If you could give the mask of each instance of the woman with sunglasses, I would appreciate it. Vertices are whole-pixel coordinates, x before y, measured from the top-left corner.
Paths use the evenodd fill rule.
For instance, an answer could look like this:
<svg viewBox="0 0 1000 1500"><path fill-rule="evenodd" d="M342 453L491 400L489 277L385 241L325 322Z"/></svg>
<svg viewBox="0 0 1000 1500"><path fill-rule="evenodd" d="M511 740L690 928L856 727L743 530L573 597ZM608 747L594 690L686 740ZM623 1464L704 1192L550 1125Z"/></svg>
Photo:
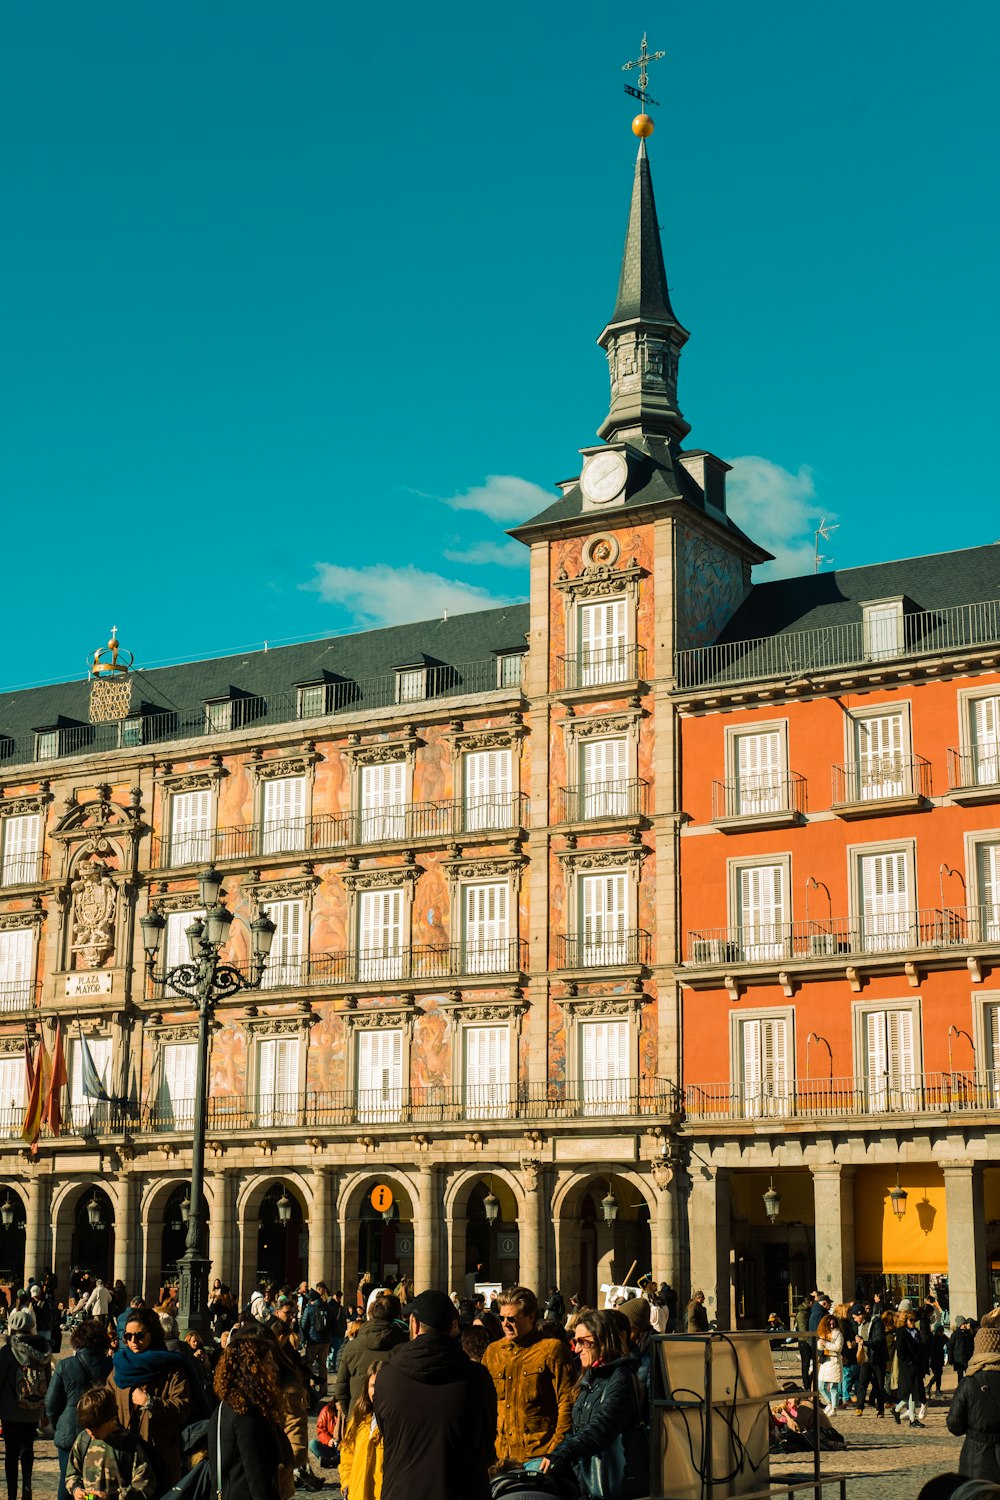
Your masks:
<svg viewBox="0 0 1000 1500"><path fill-rule="evenodd" d="M542 1472L572 1467L582 1497L624 1496L648 1492L641 1487L632 1490L627 1481L623 1434L633 1431L640 1423L640 1403L633 1361L629 1358L623 1337L611 1313L586 1308L575 1320L571 1340L582 1368L572 1413L572 1431L539 1466Z"/></svg>
<svg viewBox="0 0 1000 1500"><path fill-rule="evenodd" d="M191 1410L191 1387L185 1355L167 1349L160 1319L152 1309L132 1308L126 1323L121 1347L115 1352L112 1372L106 1383L115 1396L118 1421L123 1428L138 1435L151 1449L156 1467L159 1494L176 1483L181 1473L181 1431L188 1422Z"/></svg>

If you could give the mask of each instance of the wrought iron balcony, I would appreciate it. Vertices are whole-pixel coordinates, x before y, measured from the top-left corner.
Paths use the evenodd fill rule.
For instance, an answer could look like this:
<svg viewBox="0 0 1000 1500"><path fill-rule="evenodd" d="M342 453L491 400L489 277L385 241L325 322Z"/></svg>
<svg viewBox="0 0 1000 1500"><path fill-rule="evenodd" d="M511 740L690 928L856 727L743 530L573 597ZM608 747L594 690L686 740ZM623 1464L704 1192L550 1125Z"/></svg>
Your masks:
<svg viewBox="0 0 1000 1500"><path fill-rule="evenodd" d="M561 935L557 937L557 968L564 969L609 968L642 965L649 963L651 943L649 933L641 929L610 931L587 934Z"/></svg>
<svg viewBox="0 0 1000 1500"><path fill-rule="evenodd" d="M1000 944L1000 905L988 904L978 906L879 913L818 921L748 923L736 928L705 928L688 934L684 964L689 967L718 968L746 965L777 965L792 961L847 959L925 949L940 950Z"/></svg>
<svg viewBox="0 0 1000 1500"><path fill-rule="evenodd" d="M949 787L953 795L957 792L970 794L968 800L974 800L977 793L985 800L1000 796L1000 746L987 745L963 751L948 749Z"/></svg>
<svg viewBox="0 0 1000 1500"><path fill-rule="evenodd" d="M866 758L843 766L832 766L832 806L842 812L850 809L860 813L880 810L882 804L891 803L908 806L929 799L931 792L931 769L929 761L921 757L905 757L893 754Z"/></svg>
<svg viewBox="0 0 1000 1500"><path fill-rule="evenodd" d="M28 853L7 854L0 863L0 887L8 887L41 882L49 877L49 856L41 850Z"/></svg>
<svg viewBox="0 0 1000 1500"><path fill-rule="evenodd" d="M895 1114L942 1114L977 1111L994 1112L1000 1105L1000 1073L992 1071L984 1073L949 1073L879 1074L866 1077L829 1077L763 1084L688 1084L684 1091L685 1113L690 1120L813 1120L820 1117Z"/></svg>
<svg viewBox="0 0 1000 1500"><path fill-rule="evenodd" d="M1000 599L903 615L897 649L891 652L874 639L862 621L810 630L783 633L675 652L674 673L679 690L748 684L774 677L787 680L839 668L890 665L895 661L954 652L1000 644Z"/></svg>
<svg viewBox="0 0 1000 1500"><path fill-rule="evenodd" d="M556 816L558 822L578 822L621 819L648 815L649 783L640 779L629 780L597 782L570 788L559 788L557 801Z"/></svg>
<svg viewBox="0 0 1000 1500"><path fill-rule="evenodd" d="M19 1014L37 1009L40 1003L41 985L32 980L24 979L0 981L0 1014L8 1015Z"/></svg>
<svg viewBox="0 0 1000 1500"><path fill-rule="evenodd" d="M773 823L801 816L805 812L806 780L796 772L764 772L713 782L713 822L740 821L747 823Z"/></svg>
<svg viewBox="0 0 1000 1500"><path fill-rule="evenodd" d="M561 657L564 690L578 690L602 687L641 680L645 673L645 650L642 646L624 644L598 650L586 651Z"/></svg>

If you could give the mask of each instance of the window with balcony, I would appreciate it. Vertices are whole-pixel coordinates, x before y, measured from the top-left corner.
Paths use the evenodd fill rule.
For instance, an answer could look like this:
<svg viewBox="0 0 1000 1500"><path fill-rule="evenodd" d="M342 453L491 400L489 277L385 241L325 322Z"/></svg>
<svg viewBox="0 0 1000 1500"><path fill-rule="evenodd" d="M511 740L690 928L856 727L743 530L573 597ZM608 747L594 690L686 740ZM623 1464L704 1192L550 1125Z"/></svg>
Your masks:
<svg viewBox="0 0 1000 1500"><path fill-rule="evenodd" d="M627 871L614 870L597 874L585 874L580 877L580 940L576 962L582 967L597 967L628 963L628 894Z"/></svg>
<svg viewBox="0 0 1000 1500"><path fill-rule="evenodd" d="M903 602L900 598L864 603L862 609L865 653L872 660L886 660L901 654L904 647L904 619Z"/></svg>
<svg viewBox="0 0 1000 1500"><path fill-rule="evenodd" d="M85 1065L84 1047L80 1041L71 1039L69 1045L68 1068L70 1118L76 1128L86 1130L107 1117L109 1105L86 1091L89 1070ZM88 1080L93 1091L98 1085L110 1098L114 1093L111 1076L113 1045L111 1037L87 1036L86 1049L93 1067L93 1077Z"/></svg>
<svg viewBox="0 0 1000 1500"><path fill-rule="evenodd" d="M908 752L905 716L902 711L891 711L854 719L854 755L846 801L870 801L904 796L912 790L912 779Z"/></svg>
<svg viewBox="0 0 1000 1500"><path fill-rule="evenodd" d="M625 816L628 812L628 740L626 736L601 739L584 738L580 743L580 798L578 816L587 819Z"/></svg>
<svg viewBox="0 0 1000 1500"><path fill-rule="evenodd" d="M32 1001L35 958L35 929L32 925L0 932L0 1013L21 1010Z"/></svg>
<svg viewBox="0 0 1000 1500"><path fill-rule="evenodd" d="M187 937L187 929L197 921L204 921L205 915L204 909L174 912L167 913L164 937L165 971L192 961Z"/></svg>
<svg viewBox="0 0 1000 1500"><path fill-rule="evenodd" d="M910 1110L918 1108L920 1079L917 1058L917 1014L915 1005L908 1004L884 1009L860 1009L858 1020L867 1105L871 1112Z"/></svg>
<svg viewBox="0 0 1000 1500"><path fill-rule="evenodd" d="M856 855L855 898L861 950L873 952L899 950L911 946L916 941L912 875L912 850L904 845L896 848L860 851Z"/></svg>
<svg viewBox="0 0 1000 1500"><path fill-rule="evenodd" d="M969 937L974 941L1000 943L1000 836L975 839L972 843L974 859L974 885L972 894L973 900Z"/></svg>
<svg viewBox="0 0 1000 1500"><path fill-rule="evenodd" d="M266 911L276 927L261 986L267 988L299 985L306 982L308 966L308 945L305 938L305 903L301 898L270 902Z"/></svg>
<svg viewBox="0 0 1000 1500"><path fill-rule="evenodd" d="M762 962L776 960L785 956L788 943L790 915L788 907L789 863L786 859L773 862L758 862L736 865L733 870L733 886L735 897L740 956L744 962Z"/></svg>
<svg viewBox="0 0 1000 1500"><path fill-rule="evenodd" d="M788 806L786 748L784 735L779 728L734 733L731 738L731 770L726 812L728 816L745 817L779 812Z"/></svg>
<svg viewBox="0 0 1000 1500"><path fill-rule="evenodd" d="M582 603L578 606L578 687L588 687L625 681L629 675L629 660L627 622L627 600L624 594L597 601Z"/></svg>
<svg viewBox="0 0 1000 1500"><path fill-rule="evenodd" d="M26 1079L23 1055L0 1055L0 1137L10 1138L21 1135L26 1104L25 1093Z"/></svg>
<svg viewBox="0 0 1000 1500"><path fill-rule="evenodd" d="M522 681L524 652L507 652L499 655L497 659L497 665L498 687L503 688L519 687Z"/></svg>
<svg viewBox="0 0 1000 1500"><path fill-rule="evenodd" d="M974 1013L976 1036L975 1051L972 1055L975 1069L975 1089L980 1102L994 1109L1000 1106L1000 999L991 996L980 1001ZM960 1080L952 1076L952 1086L957 1087Z"/></svg>
<svg viewBox="0 0 1000 1500"><path fill-rule="evenodd" d="M157 1111L161 1127L182 1129L191 1128L193 1124L197 1076L197 1045L193 1043L172 1043L163 1046L161 1080L157 1101Z"/></svg>
<svg viewBox="0 0 1000 1500"><path fill-rule="evenodd" d="M466 884L463 889L463 966L466 973L505 972L511 968L509 918L510 891L507 882Z"/></svg>
<svg viewBox="0 0 1000 1500"><path fill-rule="evenodd" d="M386 889L365 890L359 891L359 947L357 973L360 982L384 982L398 980L404 976L403 922L404 892L402 887Z"/></svg>
<svg viewBox="0 0 1000 1500"><path fill-rule="evenodd" d="M257 1124L266 1127L296 1124L302 1103L299 1076L299 1059L300 1038L295 1036L263 1037L256 1040L257 1064Z"/></svg>
<svg viewBox="0 0 1000 1500"><path fill-rule="evenodd" d="M579 1049L581 1065L581 1090L583 1113L590 1116L598 1116L628 1113L631 1071L630 1064L629 1023L627 1019L602 1021L587 1020L579 1022Z"/></svg>
<svg viewBox="0 0 1000 1500"><path fill-rule="evenodd" d="M404 759L395 761L361 765L359 780L359 842L372 843L403 839L406 835L406 797L407 765Z"/></svg>
<svg viewBox="0 0 1000 1500"><path fill-rule="evenodd" d="M970 757L971 785L994 785L1000 782L1000 697L990 696L971 700L969 707Z"/></svg>
<svg viewBox="0 0 1000 1500"><path fill-rule="evenodd" d="M214 794L212 788L202 788L193 791L173 793L170 800L171 822L170 865L178 865L209 862L212 858L214 813Z"/></svg>
<svg viewBox="0 0 1000 1500"><path fill-rule="evenodd" d="M42 818L40 812L4 818L0 824L2 832L2 855L0 859L0 885L7 886L39 880L41 871L42 833Z"/></svg>
<svg viewBox="0 0 1000 1500"><path fill-rule="evenodd" d="M791 1020L785 1015L742 1016L736 1023L735 1061L737 1066L741 1113L748 1117L780 1117L788 1114L791 1100Z"/></svg>
<svg viewBox="0 0 1000 1500"><path fill-rule="evenodd" d="M510 1036L508 1026L469 1026L464 1028L464 1111L468 1118L503 1118L509 1113L511 1100L510 1075Z"/></svg>
<svg viewBox="0 0 1000 1500"><path fill-rule="evenodd" d="M464 826L467 831L513 827L514 822L513 771L513 753L510 747L465 753L463 760L464 792Z"/></svg>
<svg viewBox="0 0 1000 1500"><path fill-rule="evenodd" d="M359 1122L395 1121L401 1118L403 1105L402 1057L403 1049L403 1037L401 1029L394 1028L383 1030L365 1030L357 1032L357 1112Z"/></svg>
<svg viewBox="0 0 1000 1500"><path fill-rule="evenodd" d="M262 785L261 850L262 854L302 852L307 847L307 779L303 775L265 780Z"/></svg>

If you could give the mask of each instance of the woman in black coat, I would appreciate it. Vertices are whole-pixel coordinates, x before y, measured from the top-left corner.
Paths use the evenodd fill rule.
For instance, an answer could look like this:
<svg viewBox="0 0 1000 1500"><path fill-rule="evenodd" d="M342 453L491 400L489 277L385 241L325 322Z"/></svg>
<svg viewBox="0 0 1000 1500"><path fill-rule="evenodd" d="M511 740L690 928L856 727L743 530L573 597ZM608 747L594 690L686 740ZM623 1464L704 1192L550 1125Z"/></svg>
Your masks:
<svg viewBox="0 0 1000 1500"><path fill-rule="evenodd" d="M265 1341L250 1337L231 1341L219 1360L215 1376L215 1389L221 1403L209 1420L209 1461L214 1492L225 1493L225 1500L281 1500L280 1474L284 1469L291 1488L292 1452L282 1426L283 1402L274 1354Z"/></svg>
<svg viewBox="0 0 1000 1500"><path fill-rule="evenodd" d="M952 1434L965 1437L957 1471L967 1479L980 1479L1000 1484L1000 1313L992 1313L984 1317L976 1334L973 1355L965 1375L960 1381L947 1416L947 1427Z"/></svg>
<svg viewBox="0 0 1000 1500"><path fill-rule="evenodd" d="M893 1410L894 1419L899 1425L901 1412L908 1410L910 1428L924 1427L922 1419L925 1399L923 1382L924 1360L916 1313L907 1312L903 1326L896 1331L896 1351L898 1370L897 1403Z"/></svg>
<svg viewBox="0 0 1000 1500"><path fill-rule="evenodd" d="M76 1405L81 1395L93 1386L105 1384L112 1367L109 1336L106 1326L96 1319L81 1321L72 1331L71 1338L74 1355L59 1361L45 1397L45 1415L55 1430L53 1439L60 1467L60 1497L64 1492L69 1453L80 1430L76 1418Z"/></svg>
<svg viewBox="0 0 1000 1500"><path fill-rule="evenodd" d="M587 1310L577 1319L571 1340L580 1360L582 1371L572 1412L572 1431L540 1465L541 1471L572 1468L582 1497L601 1497L648 1493L648 1486L627 1484L625 1434L633 1432L640 1423L639 1391L633 1360L628 1357L615 1320L607 1312Z"/></svg>

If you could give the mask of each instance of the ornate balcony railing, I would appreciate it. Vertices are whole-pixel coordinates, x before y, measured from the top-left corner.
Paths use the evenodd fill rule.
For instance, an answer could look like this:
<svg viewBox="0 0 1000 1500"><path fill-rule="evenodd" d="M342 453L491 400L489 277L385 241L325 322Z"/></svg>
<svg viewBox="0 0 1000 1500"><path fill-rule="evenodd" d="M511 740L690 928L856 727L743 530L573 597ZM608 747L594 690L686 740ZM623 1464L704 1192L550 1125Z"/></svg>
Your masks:
<svg viewBox="0 0 1000 1500"><path fill-rule="evenodd" d="M995 1111L1000 1105L1000 1073L991 1071L983 1073L940 1072L903 1074L886 1073L863 1077L829 1077L743 1085L730 1083L688 1084L684 1090L685 1112L689 1120L806 1120L834 1116L868 1116L884 1114L941 1114L976 1111Z"/></svg>
<svg viewBox="0 0 1000 1500"><path fill-rule="evenodd" d="M931 794L931 763L922 757L905 757L893 754L875 756L844 765L833 765L832 770L832 800L834 806L843 805L855 806L904 798L929 798Z"/></svg>
<svg viewBox="0 0 1000 1500"><path fill-rule="evenodd" d="M640 965L649 963L651 945L650 934L642 929L624 929L615 931L609 930L586 934L558 935L557 940L557 969L605 968Z"/></svg>
<svg viewBox="0 0 1000 1500"><path fill-rule="evenodd" d="M577 690L603 687L643 679L645 672L645 649L641 646L623 644L597 650L591 650L561 657L564 690Z"/></svg>
<svg viewBox="0 0 1000 1500"><path fill-rule="evenodd" d="M41 985L33 980L26 979L0 980L0 1014L9 1015L18 1014L38 1008L41 994Z"/></svg>
<svg viewBox="0 0 1000 1500"><path fill-rule="evenodd" d="M946 653L1000 643L1000 599L903 615L897 648L887 652L884 642L875 641L862 621L818 629L783 633L675 652L674 671L677 687L682 690L744 684L770 678L789 679L832 669L877 664L884 666L896 660Z"/></svg>
<svg viewBox="0 0 1000 1500"><path fill-rule="evenodd" d="M49 858L43 850L27 853L17 853L6 855L0 863L0 888L40 882L48 878Z"/></svg>
<svg viewBox="0 0 1000 1500"><path fill-rule="evenodd" d="M744 818L750 821L756 818L803 814L805 808L806 781L799 773L763 772L713 782L713 821Z"/></svg>
<svg viewBox="0 0 1000 1500"><path fill-rule="evenodd" d="M684 963L691 968L783 963L792 960L824 960L884 954L917 949L944 949L982 945L1000 944L1000 905L986 904L968 907L873 913L861 916L792 922L750 922L736 928L704 928L688 934Z"/></svg>
<svg viewBox="0 0 1000 1500"><path fill-rule="evenodd" d="M1000 745L987 744L964 751L948 749L949 787L954 789L969 790L1000 787Z"/></svg>
<svg viewBox="0 0 1000 1500"><path fill-rule="evenodd" d="M173 868L215 861L251 859L286 853L309 853L336 848L431 838L444 840L461 834L511 831L526 826L528 797L512 792L468 799L405 804L395 808L279 820L262 823L232 826L172 837L160 835L153 840L151 856L153 869Z"/></svg>
<svg viewBox="0 0 1000 1500"><path fill-rule="evenodd" d="M604 819L624 818L647 815L649 784L644 779L597 782L570 788L559 788L555 818L560 822L580 822Z"/></svg>

